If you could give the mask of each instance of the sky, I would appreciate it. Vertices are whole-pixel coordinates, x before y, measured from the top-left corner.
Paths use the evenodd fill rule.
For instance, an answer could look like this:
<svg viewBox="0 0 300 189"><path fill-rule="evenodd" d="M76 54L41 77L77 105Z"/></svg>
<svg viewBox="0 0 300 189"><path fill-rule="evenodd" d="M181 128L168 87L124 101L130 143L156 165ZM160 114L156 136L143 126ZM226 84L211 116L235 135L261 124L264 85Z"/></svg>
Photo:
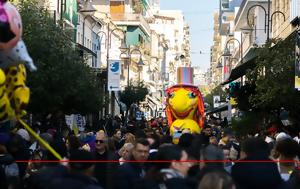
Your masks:
<svg viewBox="0 0 300 189"><path fill-rule="evenodd" d="M204 72L209 68L210 62L210 48L213 44L213 15L214 11L218 9L219 0L160 0L160 5L161 9L166 10L171 10L173 9L178 10L182 10L185 18L190 27L190 36L191 52L191 56L192 66L196 66L200 67ZM202 54L199 54L201 50Z"/></svg>

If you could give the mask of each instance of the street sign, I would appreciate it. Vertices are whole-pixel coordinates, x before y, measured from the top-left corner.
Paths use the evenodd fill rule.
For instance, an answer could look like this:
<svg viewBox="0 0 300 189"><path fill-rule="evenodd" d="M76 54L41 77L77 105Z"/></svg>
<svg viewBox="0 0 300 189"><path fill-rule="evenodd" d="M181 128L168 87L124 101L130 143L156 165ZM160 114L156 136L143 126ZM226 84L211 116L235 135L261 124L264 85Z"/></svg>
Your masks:
<svg viewBox="0 0 300 189"><path fill-rule="evenodd" d="M120 60L109 60L108 77L108 90L111 91L120 91L120 69L121 65Z"/></svg>
<svg viewBox="0 0 300 189"><path fill-rule="evenodd" d="M216 108L220 106L220 96L213 96L213 107Z"/></svg>
<svg viewBox="0 0 300 189"><path fill-rule="evenodd" d="M140 120L138 121L142 120L142 112L138 111L136 111L136 120Z"/></svg>

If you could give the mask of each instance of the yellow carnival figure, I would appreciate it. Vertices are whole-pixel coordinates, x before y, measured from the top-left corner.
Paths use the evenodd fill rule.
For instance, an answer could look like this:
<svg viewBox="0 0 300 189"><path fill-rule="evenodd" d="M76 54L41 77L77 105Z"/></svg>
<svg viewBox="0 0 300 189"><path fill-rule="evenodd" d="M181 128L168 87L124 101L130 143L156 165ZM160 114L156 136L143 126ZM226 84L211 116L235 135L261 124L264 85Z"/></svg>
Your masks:
<svg viewBox="0 0 300 189"><path fill-rule="evenodd" d="M25 65L31 71L37 70L31 58L28 53L25 45L21 37L22 35L22 23L20 15L15 6L6 0L0 0L0 29L1 33L0 38L0 122L3 121L19 118L26 114L25 108L29 101L30 95L30 91L28 87L26 87L26 70Z"/></svg>
<svg viewBox="0 0 300 189"><path fill-rule="evenodd" d="M170 127L170 133L173 138L173 142L177 143L180 136L183 131L188 130L192 133L200 133L201 129L204 124L204 106L202 97L201 93L197 87L192 85L193 75L193 69L189 67L182 67L178 68L178 72L177 77L179 81L177 85L171 87L166 90L167 99L166 116L167 114L168 123Z"/></svg>
<svg viewBox="0 0 300 189"><path fill-rule="evenodd" d="M58 153L20 118L26 114L25 108L29 101L30 95L30 89L25 85L26 79L26 70L25 66L31 71L36 71L37 69L27 51L25 44L22 39L22 24L21 17L15 6L6 0L0 0L0 122L14 119L21 123L27 131L58 159L61 160L62 158Z"/></svg>

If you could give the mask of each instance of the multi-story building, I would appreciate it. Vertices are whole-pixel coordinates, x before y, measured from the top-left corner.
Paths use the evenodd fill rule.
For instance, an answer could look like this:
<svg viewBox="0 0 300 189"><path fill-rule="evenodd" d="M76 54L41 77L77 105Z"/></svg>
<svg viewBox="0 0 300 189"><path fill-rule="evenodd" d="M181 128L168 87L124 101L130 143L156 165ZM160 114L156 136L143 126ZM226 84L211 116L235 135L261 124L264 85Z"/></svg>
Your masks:
<svg viewBox="0 0 300 189"><path fill-rule="evenodd" d="M186 23L185 22L184 31L184 40L182 45L183 53L184 51L185 61L185 66L186 66L190 67L191 65L191 61L190 50L191 52L190 45L190 28L188 24Z"/></svg>
<svg viewBox="0 0 300 189"><path fill-rule="evenodd" d="M106 14L111 21L119 28L126 31L126 44L132 49L139 49L144 60L148 58L144 55L150 52L145 52L150 46L150 28L143 14L145 13L148 6L147 1L133 1L135 2L127 1L109 1L101 0L99 1L94 1L93 4L97 11L95 15L97 17L101 17L101 15ZM136 51L132 54L130 54L131 58L129 73L129 80L134 80L138 79L139 71L136 63L139 59L139 55ZM126 72L122 71L124 74L124 79ZM124 70L125 65L121 66ZM109 39L109 41L114 41L113 39ZM108 38L113 37L111 34ZM111 27L109 30L113 30Z"/></svg>
<svg viewBox="0 0 300 189"><path fill-rule="evenodd" d="M98 10L95 15L99 20L101 16L109 18L113 24L114 24L119 28L126 31L126 43L129 48L128 52L118 53L126 56L121 66L121 89L127 86L129 80L134 81L143 81L148 88L150 93L146 100L148 105L146 109L152 109L150 111L153 117L155 115L157 110L162 109L162 84L160 75L161 69L161 64L162 60L159 47L160 45L161 36L153 30L150 29L149 23L153 22L154 18L153 13L159 11L159 1L157 0L119 1L108 1L102 0L93 2L94 7ZM141 56L144 63L143 66L137 64Z"/></svg>
<svg viewBox="0 0 300 189"><path fill-rule="evenodd" d="M220 13L224 15L226 11L226 18L232 15L228 15L228 10L234 10L234 22L224 23L222 27L223 17L225 16L220 15L220 34L224 33L226 40L221 40L223 53L230 55L227 59L221 58L223 61L223 72L222 70L223 78L223 85L238 79L242 84L245 80L244 76L247 69L254 67L254 59L256 56L255 49L265 44L268 39L273 38L279 38L286 39L291 33L295 31L299 25L300 5L300 0L275 0L271 1L265 0L244 0L241 2L237 1L239 0L233 1L224 0L220 2ZM230 74L228 78L225 72L226 64L230 66ZM216 52L213 46L212 53L212 63ZM213 67L212 68L212 74L214 74ZM228 30L227 34L223 32ZM268 16L268 12L270 12L269 18ZM230 43L226 42L230 41Z"/></svg>
<svg viewBox="0 0 300 189"><path fill-rule="evenodd" d="M162 73L168 85L172 85L176 84L177 78L177 68L183 66L191 66L190 57L189 49L190 51L189 38L189 28L187 24L184 19L184 17L181 11L171 10L161 10L156 14L154 15L155 21L150 25L152 29L161 35L161 45L163 46L162 50L164 55L161 68L162 69Z"/></svg>
<svg viewBox="0 0 300 189"><path fill-rule="evenodd" d="M95 31L99 30L101 27L101 23L92 15L96 10L91 7L88 1L77 2L76 0L67 0L63 1L61 0L57 1L53 0L46 0L44 1L42 0L38 2L43 6L46 7L56 22L59 20L62 21L64 29L72 31L71 34L71 38L80 50L80 53L86 61L87 64L92 67L97 67L97 52L98 47L97 46L98 43L95 35Z"/></svg>
<svg viewBox="0 0 300 189"><path fill-rule="evenodd" d="M234 65L230 77L222 84L225 84L240 78L241 82L245 81L244 75L245 75L247 69L250 69L255 66L254 59L256 56L255 49L262 46L270 38L280 38L284 39L290 35L294 30L295 32L299 13L300 2L297 0L290 1L286 0L275 0L271 1L263 0L243 0L235 16L234 29L235 34L234 37L239 40L239 44L234 44L230 51L234 59L232 59L230 64ZM270 12L269 21L266 13Z"/></svg>
<svg viewBox="0 0 300 189"><path fill-rule="evenodd" d="M199 67L194 67L194 85L199 87L202 86L206 86L207 84L205 75L206 73Z"/></svg>
<svg viewBox="0 0 300 189"><path fill-rule="evenodd" d="M121 89L124 89L129 80L136 81L143 81L150 90L146 102L151 108L150 112L154 117L159 110L163 111L164 89L169 85L176 84L177 78L177 67L184 66L191 66L190 53L189 27L185 21L181 11L171 10L160 10L160 0L126 0L116 1L96 0L92 1L88 0L60 0L56 1L52 0L45 0L44 4L52 14L55 20L64 20L64 28L74 31L73 41L81 50L81 54L85 59L87 64L97 72L101 72L104 80L106 80L106 69L108 64L108 60L118 60L123 59L125 54L127 54L121 66ZM129 50L124 52L120 50L124 34L121 30L125 31L126 43ZM117 106L112 105L111 111L105 113L118 113L119 111ZM141 56L145 65L137 65Z"/></svg>
<svg viewBox="0 0 300 189"><path fill-rule="evenodd" d="M210 64L210 70L211 82L212 88L213 88L220 83L221 83L222 71L222 67L220 67L219 63L222 63L220 62L221 52L221 38L219 30L219 12L215 12L214 15L214 25L213 30L214 28L213 41L213 45L210 52L211 53Z"/></svg>
<svg viewBox="0 0 300 189"><path fill-rule="evenodd" d="M299 26L300 8L300 0L273 0L272 3L272 12L279 11L283 13L283 14L279 13L275 14L274 15L272 19L272 26L271 24L272 30L272 37L275 38L280 38L284 39L297 29L297 26Z"/></svg>

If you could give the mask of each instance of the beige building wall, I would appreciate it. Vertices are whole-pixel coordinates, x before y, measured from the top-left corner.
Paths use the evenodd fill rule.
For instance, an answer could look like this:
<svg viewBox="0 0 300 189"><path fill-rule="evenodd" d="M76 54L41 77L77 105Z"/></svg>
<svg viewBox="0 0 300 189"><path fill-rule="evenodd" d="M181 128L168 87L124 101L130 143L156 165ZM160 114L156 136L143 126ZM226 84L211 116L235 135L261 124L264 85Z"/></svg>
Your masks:
<svg viewBox="0 0 300 189"><path fill-rule="evenodd" d="M279 13L275 13L272 20L272 38L280 38L284 39L290 35L296 28L291 25L290 22L290 9L291 7L290 0L272 0L272 12L279 11L281 11L285 16L285 21L283 15Z"/></svg>
<svg viewBox="0 0 300 189"><path fill-rule="evenodd" d="M221 55L221 37L219 31L219 14L220 13L216 12L214 14L214 30L213 41L213 45L211 51L211 82L212 88L213 88L218 85L221 81L222 73L222 69L217 67L218 64L220 59L219 58Z"/></svg>

